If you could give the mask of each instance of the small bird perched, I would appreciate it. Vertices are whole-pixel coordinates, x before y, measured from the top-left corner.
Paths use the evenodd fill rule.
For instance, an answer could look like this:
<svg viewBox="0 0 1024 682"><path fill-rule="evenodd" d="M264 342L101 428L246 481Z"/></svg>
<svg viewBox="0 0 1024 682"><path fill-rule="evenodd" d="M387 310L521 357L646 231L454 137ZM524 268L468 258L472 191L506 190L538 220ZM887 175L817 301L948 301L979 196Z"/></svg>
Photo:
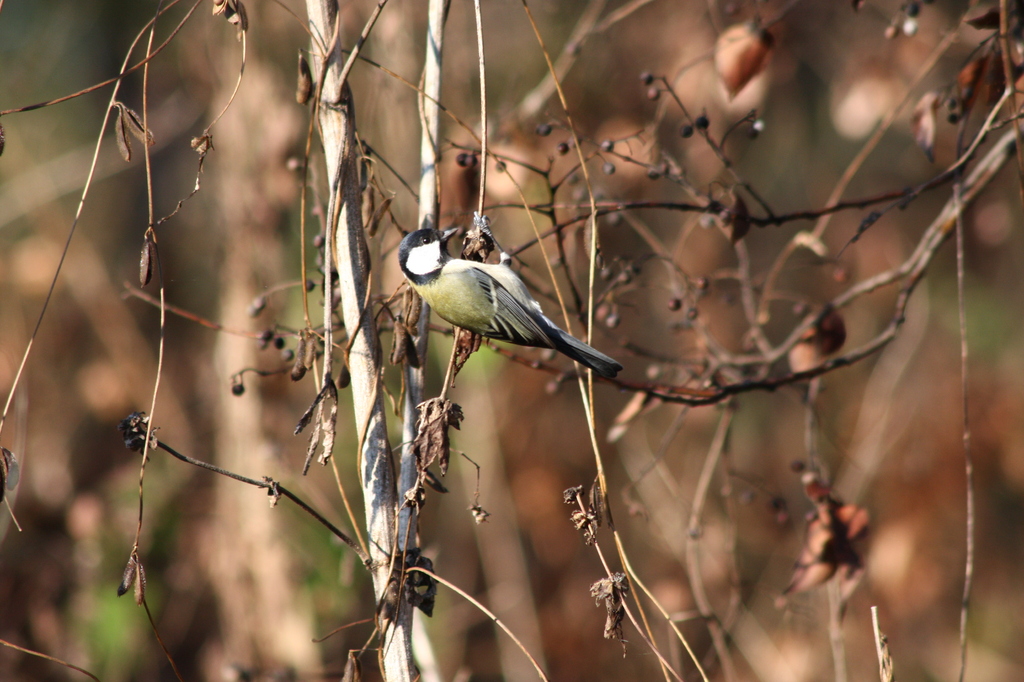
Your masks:
<svg viewBox="0 0 1024 682"><path fill-rule="evenodd" d="M486 337L526 346L552 348L608 378L613 377L623 368L618 362L566 333L544 315L538 302L533 298L520 278L509 266L512 257L499 248L500 264L490 264L452 258L447 251L447 241L458 229L454 228L442 233L426 227L408 234L399 246L399 264L409 283L441 317L450 323ZM485 218L476 217L477 225L494 242Z"/></svg>

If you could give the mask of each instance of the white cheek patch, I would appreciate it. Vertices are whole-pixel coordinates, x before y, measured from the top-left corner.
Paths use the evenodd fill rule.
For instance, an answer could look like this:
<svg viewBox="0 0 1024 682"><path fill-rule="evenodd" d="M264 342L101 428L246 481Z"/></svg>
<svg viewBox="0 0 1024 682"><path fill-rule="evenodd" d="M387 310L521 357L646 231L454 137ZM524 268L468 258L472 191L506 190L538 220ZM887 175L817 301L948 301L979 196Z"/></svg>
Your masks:
<svg viewBox="0 0 1024 682"><path fill-rule="evenodd" d="M410 250L408 256L406 263L406 268L415 275L427 275L439 269L441 257L440 250L440 243L435 241L428 244L417 246Z"/></svg>

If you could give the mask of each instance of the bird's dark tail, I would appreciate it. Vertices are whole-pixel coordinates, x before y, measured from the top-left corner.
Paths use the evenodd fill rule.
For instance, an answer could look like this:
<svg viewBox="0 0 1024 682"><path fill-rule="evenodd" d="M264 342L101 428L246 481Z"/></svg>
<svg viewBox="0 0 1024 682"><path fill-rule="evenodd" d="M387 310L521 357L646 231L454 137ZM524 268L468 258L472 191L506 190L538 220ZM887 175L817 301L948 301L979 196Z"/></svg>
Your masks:
<svg viewBox="0 0 1024 682"><path fill-rule="evenodd" d="M558 334L550 334L556 350L590 368L603 377L612 378L622 369L622 365L610 357L598 351L561 330L557 330Z"/></svg>

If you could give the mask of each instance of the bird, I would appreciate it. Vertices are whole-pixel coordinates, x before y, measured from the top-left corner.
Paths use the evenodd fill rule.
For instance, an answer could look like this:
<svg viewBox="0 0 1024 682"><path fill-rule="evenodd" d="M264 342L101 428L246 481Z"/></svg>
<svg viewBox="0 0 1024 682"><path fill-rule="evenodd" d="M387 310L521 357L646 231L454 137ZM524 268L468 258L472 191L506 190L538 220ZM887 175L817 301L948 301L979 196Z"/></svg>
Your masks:
<svg viewBox="0 0 1024 682"><path fill-rule="evenodd" d="M554 349L607 378L613 378L622 368L621 364L562 330L546 316L521 279L509 266L512 257L499 249L502 258L497 265L452 258L447 249L447 243L458 227L441 232L428 227L411 232L403 238L398 251L399 265L411 287L447 322L486 337L519 345ZM493 241L486 219L478 216L475 221Z"/></svg>

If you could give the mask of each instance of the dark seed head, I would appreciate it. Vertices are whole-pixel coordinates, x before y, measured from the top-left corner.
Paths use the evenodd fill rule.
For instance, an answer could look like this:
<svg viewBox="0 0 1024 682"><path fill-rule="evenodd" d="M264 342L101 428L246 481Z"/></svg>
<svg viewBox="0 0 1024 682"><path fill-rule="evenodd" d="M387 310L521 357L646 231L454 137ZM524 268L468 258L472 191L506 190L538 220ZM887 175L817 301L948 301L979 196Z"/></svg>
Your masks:
<svg viewBox="0 0 1024 682"><path fill-rule="evenodd" d="M279 350L284 348L285 342L283 337L278 336L273 339L273 344L275 348Z"/></svg>
<svg viewBox="0 0 1024 682"><path fill-rule="evenodd" d="M615 143L610 140L603 140L600 145L601 149L605 152L613 152Z"/></svg>
<svg viewBox="0 0 1024 682"><path fill-rule="evenodd" d="M646 71L640 74L640 78L641 82L645 85L649 85L653 82L654 78L653 73Z"/></svg>
<svg viewBox="0 0 1024 682"><path fill-rule="evenodd" d="M611 175L615 173L616 169L615 165L611 162L605 162L602 167L602 171L607 175Z"/></svg>
<svg viewBox="0 0 1024 682"><path fill-rule="evenodd" d="M542 123L537 125L535 132L538 136L545 137L549 135L552 131L552 126L546 123Z"/></svg>
<svg viewBox="0 0 1024 682"><path fill-rule="evenodd" d="M568 143L564 142L559 142L556 148L559 155L564 155L568 153L569 147Z"/></svg>
<svg viewBox="0 0 1024 682"><path fill-rule="evenodd" d="M245 390L244 384L240 382L236 383L231 386L231 393L236 396L240 396L244 394Z"/></svg>
<svg viewBox="0 0 1024 682"><path fill-rule="evenodd" d="M679 132L680 136L684 138L690 138L694 134L694 130L693 125L685 124L680 127Z"/></svg>
<svg viewBox="0 0 1024 682"><path fill-rule="evenodd" d="M646 95L647 99L652 101L656 101L660 96L661 92L659 88L655 86L653 86L647 89Z"/></svg>
<svg viewBox="0 0 1024 682"><path fill-rule="evenodd" d="M709 124L709 120L705 114L701 114L694 120L694 124L697 129L704 130L708 128Z"/></svg>

